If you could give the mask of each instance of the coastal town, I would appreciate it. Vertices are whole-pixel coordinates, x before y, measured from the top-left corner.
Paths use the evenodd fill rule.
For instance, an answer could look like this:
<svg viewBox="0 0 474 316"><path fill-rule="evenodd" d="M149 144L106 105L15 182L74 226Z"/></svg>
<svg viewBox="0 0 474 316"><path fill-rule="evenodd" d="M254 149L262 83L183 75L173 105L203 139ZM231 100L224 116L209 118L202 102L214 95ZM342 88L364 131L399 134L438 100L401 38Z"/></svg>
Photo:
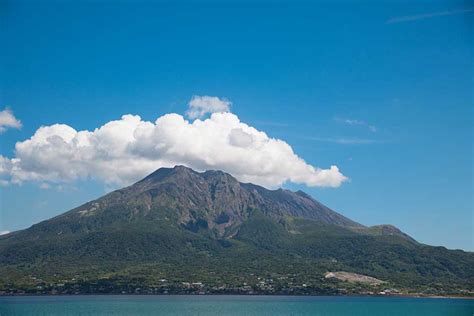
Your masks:
<svg viewBox="0 0 474 316"><path fill-rule="evenodd" d="M0 296L17 295L77 295L94 293L105 294L136 295L264 295L351 295L374 296L447 296L473 297L474 293L461 289L451 289L427 288L422 291L410 289L401 289L393 287L390 283L373 278L349 272L328 272L321 279L304 282L299 281L297 275L279 276L275 278L266 276L250 275L247 281L239 283L209 282L198 280L171 280L162 278L153 283L145 285L139 280L114 279L105 277L97 280L81 280L79 275L70 279L59 279L53 282L45 281L38 276L30 275L29 278L31 282L23 288L11 287L7 284L0 286Z"/></svg>

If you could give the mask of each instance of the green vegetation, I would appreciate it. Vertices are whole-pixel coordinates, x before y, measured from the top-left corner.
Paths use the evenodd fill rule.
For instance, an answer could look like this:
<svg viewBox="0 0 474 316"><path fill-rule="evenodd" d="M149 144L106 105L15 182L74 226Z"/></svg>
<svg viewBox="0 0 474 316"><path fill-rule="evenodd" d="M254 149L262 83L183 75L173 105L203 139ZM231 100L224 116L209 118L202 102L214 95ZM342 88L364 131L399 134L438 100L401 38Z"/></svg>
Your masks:
<svg viewBox="0 0 474 316"><path fill-rule="evenodd" d="M404 293L411 293L455 295L468 295L473 289L474 260L472 254L459 251L450 251L443 248L412 244L403 239L396 241L383 237L359 235L348 229L293 219L279 224L256 211L242 227L234 238L218 240L165 222L154 222L153 227L147 222L138 222L123 227L71 236L57 236L43 239L1 244L0 291L7 293L222 293L310 294L316 295L376 293L388 288L395 288ZM389 282L379 286L347 283L324 278L326 271L348 271L368 275ZM284 227L296 229L301 225L305 228L298 233L289 233Z"/></svg>
<svg viewBox="0 0 474 316"><path fill-rule="evenodd" d="M114 192L57 217L33 226L28 229L0 237L0 294L68 294L103 293L182 294L186 293L335 295L342 294L388 294L455 295L472 296L474 292L474 253L422 245L392 226L365 227L341 216L303 194L280 190L270 191L252 185L242 185L222 173L202 174L182 170L175 176L165 175L151 176L131 187ZM374 277L386 282L376 285L346 282L324 277L328 271L345 271Z"/></svg>

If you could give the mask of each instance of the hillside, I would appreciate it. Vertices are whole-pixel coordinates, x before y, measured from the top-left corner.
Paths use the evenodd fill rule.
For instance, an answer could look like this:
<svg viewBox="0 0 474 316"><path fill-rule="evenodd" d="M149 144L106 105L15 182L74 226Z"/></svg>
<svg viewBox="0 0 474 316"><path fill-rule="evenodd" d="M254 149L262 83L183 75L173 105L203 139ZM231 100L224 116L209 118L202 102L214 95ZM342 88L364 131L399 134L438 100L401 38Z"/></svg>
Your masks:
<svg viewBox="0 0 474 316"><path fill-rule="evenodd" d="M355 222L328 208L301 191L269 190L256 185L240 183L230 175L220 171L196 172L181 165L174 168L161 168L135 184L113 192L51 219L32 226L28 229L0 236L0 293L268 293L291 294L336 294L377 292L383 287L395 287L405 293L467 295L473 291L474 275L474 254L465 252L420 244L393 226L387 225L368 227ZM385 281L374 286L361 283L350 283L323 277L330 271L343 271L365 275Z"/></svg>

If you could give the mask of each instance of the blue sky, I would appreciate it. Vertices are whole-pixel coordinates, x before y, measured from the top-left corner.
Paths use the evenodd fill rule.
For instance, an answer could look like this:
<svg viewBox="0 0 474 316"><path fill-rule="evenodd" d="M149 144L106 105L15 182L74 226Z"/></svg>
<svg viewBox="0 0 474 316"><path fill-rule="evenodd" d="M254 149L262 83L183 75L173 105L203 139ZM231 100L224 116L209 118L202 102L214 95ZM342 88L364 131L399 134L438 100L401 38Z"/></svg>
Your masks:
<svg viewBox="0 0 474 316"><path fill-rule="evenodd" d="M385 3L365 2L310 2L295 4L281 2L171 3L159 2L34 2L12 1L0 4L2 51L0 79L0 111L8 107L22 123L21 129L11 128L0 134L0 156L15 158L15 143L30 138L40 126L62 123L79 130L93 130L126 114L134 114L151 123L167 113L185 114L192 96L215 96L232 102L231 110L241 121L289 144L297 155L311 165L326 169L335 164L349 180L337 188L313 187L287 182L283 186L293 190L302 189L335 210L366 225L391 223L424 243L474 251L473 191L473 10L463 1ZM49 189L42 189L38 180L0 186L0 231L22 229L100 196L113 187L93 178L51 184Z"/></svg>

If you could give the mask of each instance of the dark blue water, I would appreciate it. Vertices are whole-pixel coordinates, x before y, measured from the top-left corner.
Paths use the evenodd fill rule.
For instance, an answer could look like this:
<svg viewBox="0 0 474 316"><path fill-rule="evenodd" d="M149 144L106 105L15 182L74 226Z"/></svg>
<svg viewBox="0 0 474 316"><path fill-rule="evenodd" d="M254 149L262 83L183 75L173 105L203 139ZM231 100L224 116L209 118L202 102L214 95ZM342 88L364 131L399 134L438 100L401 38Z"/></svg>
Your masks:
<svg viewBox="0 0 474 316"><path fill-rule="evenodd" d="M382 297L299 297L277 296L45 296L43 297L0 297L0 315L32 315L36 316L47 315L163 315L243 315L247 316L260 315L320 315L329 316L350 315L354 316L381 315L387 316L420 315L426 316L446 315L461 316L474 314L474 300L454 299L408 298Z"/></svg>

